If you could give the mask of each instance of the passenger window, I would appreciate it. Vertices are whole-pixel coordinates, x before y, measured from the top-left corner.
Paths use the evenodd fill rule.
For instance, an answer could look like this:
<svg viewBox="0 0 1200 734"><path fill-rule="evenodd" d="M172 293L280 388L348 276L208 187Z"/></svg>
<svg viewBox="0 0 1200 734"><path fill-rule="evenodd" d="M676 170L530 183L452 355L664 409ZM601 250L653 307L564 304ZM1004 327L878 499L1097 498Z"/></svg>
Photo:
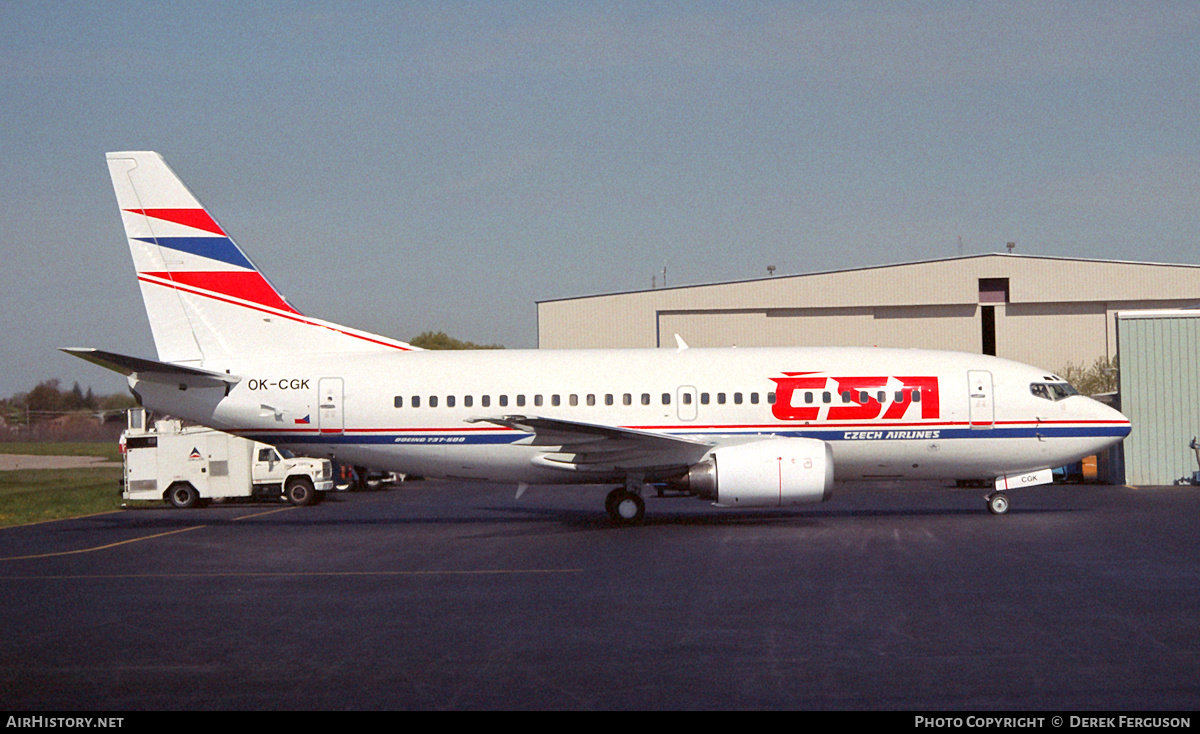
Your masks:
<svg viewBox="0 0 1200 734"><path fill-rule="evenodd" d="M768 392L766 395L768 404L772 404L772 405L776 403L776 392Z"/></svg>
<svg viewBox="0 0 1200 734"><path fill-rule="evenodd" d="M560 406L561 402L560 395L556 394L551 396L551 404L556 407Z"/></svg>
<svg viewBox="0 0 1200 734"><path fill-rule="evenodd" d="M886 402L887 395L885 391L881 390L877 392L877 400L880 404Z"/></svg>
<svg viewBox="0 0 1200 734"><path fill-rule="evenodd" d="M455 396L447 396L446 401L446 407L455 407Z"/></svg>
<svg viewBox="0 0 1200 734"><path fill-rule="evenodd" d="M438 396L430 396L429 399L429 404L428 402L430 408L436 408L438 405Z"/></svg>
<svg viewBox="0 0 1200 734"><path fill-rule="evenodd" d="M394 408L403 408L403 396L395 396L394 401Z"/></svg>
<svg viewBox="0 0 1200 734"><path fill-rule="evenodd" d="M815 399L814 393L810 391L806 391L804 395L804 402L807 404L812 404Z"/></svg>
<svg viewBox="0 0 1200 734"><path fill-rule="evenodd" d="M671 401L671 393L662 393L662 405L670 405Z"/></svg>
<svg viewBox="0 0 1200 734"><path fill-rule="evenodd" d="M411 406L414 408L419 408L421 404L420 396L413 396L411 400Z"/></svg>
<svg viewBox="0 0 1200 734"><path fill-rule="evenodd" d="M487 408L485 407L490 407L491 400L490 395L486 395L481 396L481 406Z"/></svg>
<svg viewBox="0 0 1200 734"><path fill-rule="evenodd" d="M841 399L843 403L851 403L851 393L848 391L842 391L840 395L841 395Z"/></svg>
<svg viewBox="0 0 1200 734"><path fill-rule="evenodd" d="M571 394L569 397L569 402L570 406L575 407L573 406L578 406L579 401L578 400L578 396L575 394Z"/></svg>
<svg viewBox="0 0 1200 734"><path fill-rule="evenodd" d="M468 408L473 406L473 396L469 395L464 395L463 401L464 407L468 407Z"/></svg>
<svg viewBox="0 0 1200 734"><path fill-rule="evenodd" d="M912 402L916 403L921 401L921 393L919 389L914 389L912 392Z"/></svg>
<svg viewBox="0 0 1200 734"><path fill-rule="evenodd" d="M743 396L741 392L736 392L733 394L733 398L734 404L740 405L743 401Z"/></svg>
<svg viewBox="0 0 1200 734"><path fill-rule="evenodd" d="M686 392L681 396L681 400L684 405L692 405L692 395L690 392Z"/></svg>
<svg viewBox="0 0 1200 734"><path fill-rule="evenodd" d="M596 403L596 398L594 394L588 394L586 397L586 404L589 406L594 406Z"/></svg>
<svg viewBox="0 0 1200 734"><path fill-rule="evenodd" d="M700 394L700 404L708 405L710 401L709 393L705 392Z"/></svg>
<svg viewBox="0 0 1200 734"><path fill-rule="evenodd" d="M526 397L522 394L518 394L516 397L516 405L519 407L524 407L526 403Z"/></svg>
<svg viewBox="0 0 1200 734"><path fill-rule="evenodd" d="M717 403L721 405L726 404L726 394L722 392L717 394Z"/></svg>
<svg viewBox="0 0 1200 734"><path fill-rule="evenodd" d="M751 404L759 404L759 395L756 391L750 394L750 400Z"/></svg>
<svg viewBox="0 0 1200 734"><path fill-rule="evenodd" d="M508 403L508 395L498 395L498 405L501 407L507 407Z"/></svg>
<svg viewBox="0 0 1200 734"><path fill-rule="evenodd" d="M641 404L645 406L650 405L651 400L651 396L647 393L643 393L641 396Z"/></svg>
<svg viewBox="0 0 1200 734"><path fill-rule="evenodd" d="M623 405L628 406L632 405L632 395L627 393L622 395Z"/></svg>
<svg viewBox="0 0 1200 734"><path fill-rule="evenodd" d="M612 406L614 403L614 398L612 394L605 394L604 402L606 406Z"/></svg>

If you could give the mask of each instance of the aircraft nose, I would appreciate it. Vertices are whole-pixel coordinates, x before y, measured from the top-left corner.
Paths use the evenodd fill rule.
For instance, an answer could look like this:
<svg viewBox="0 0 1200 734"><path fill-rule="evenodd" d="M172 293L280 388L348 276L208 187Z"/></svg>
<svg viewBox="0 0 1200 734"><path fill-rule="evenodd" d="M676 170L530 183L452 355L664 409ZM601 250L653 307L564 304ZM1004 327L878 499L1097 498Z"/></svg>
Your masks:
<svg viewBox="0 0 1200 734"><path fill-rule="evenodd" d="M1097 414L1097 420L1106 425L1112 426L1114 430L1114 437L1123 439L1131 433L1132 428L1130 420L1122 413L1114 408L1094 400Z"/></svg>

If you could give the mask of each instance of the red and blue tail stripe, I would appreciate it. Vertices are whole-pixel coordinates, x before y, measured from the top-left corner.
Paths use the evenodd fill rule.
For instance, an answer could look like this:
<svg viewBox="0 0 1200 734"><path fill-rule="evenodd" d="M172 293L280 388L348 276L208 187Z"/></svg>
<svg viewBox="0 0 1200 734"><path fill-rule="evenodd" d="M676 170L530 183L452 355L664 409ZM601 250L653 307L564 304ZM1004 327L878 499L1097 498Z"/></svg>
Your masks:
<svg viewBox="0 0 1200 734"><path fill-rule="evenodd" d="M227 297L293 314L298 314L265 278L243 252L204 209L126 209L126 211L189 228L206 234L136 237L132 239L192 257L181 258L182 267L169 270L140 272L139 277L148 282L186 290L193 293Z"/></svg>
<svg viewBox="0 0 1200 734"><path fill-rule="evenodd" d="M230 361L253 355L301 352L364 351L413 348L403 342L305 316L291 306L159 155L152 151L108 152L107 161L128 244L160 361L198 365L209 362L227 369Z"/></svg>

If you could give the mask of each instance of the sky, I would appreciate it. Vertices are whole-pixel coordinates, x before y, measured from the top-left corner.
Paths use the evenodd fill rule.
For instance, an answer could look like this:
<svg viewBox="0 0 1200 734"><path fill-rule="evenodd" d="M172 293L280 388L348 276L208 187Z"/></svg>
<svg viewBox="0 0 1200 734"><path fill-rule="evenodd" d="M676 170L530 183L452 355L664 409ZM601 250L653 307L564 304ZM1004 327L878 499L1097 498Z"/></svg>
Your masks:
<svg viewBox="0 0 1200 734"><path fill-rule="evenodd" d="M53 378L104 394L125 391L123 378L56 351L61 347L90 346L140 356L155 355L104 161L107 150L157 150L291 303L308 315L404 340L431 329L476 342L536 348L536 301L651 288L699 284L804 273L1002 251L1008 241L1028 255L1200 264L1200 2L1149 2L562 2L37 2L13 0L0 4L0 214L2 237L0 398Z"/></svg>

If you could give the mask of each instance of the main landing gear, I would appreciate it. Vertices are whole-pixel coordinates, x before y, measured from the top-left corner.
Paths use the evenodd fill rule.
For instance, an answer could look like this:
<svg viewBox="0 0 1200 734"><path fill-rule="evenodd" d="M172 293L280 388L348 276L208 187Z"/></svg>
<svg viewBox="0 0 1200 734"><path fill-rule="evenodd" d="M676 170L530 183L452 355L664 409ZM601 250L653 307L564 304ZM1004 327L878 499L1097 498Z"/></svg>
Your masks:
<svg viewBox="0 0 1200 734"><path fill-rule="evenodd" d="M643 521L645 514L645 503L641 495L642 483L631 482L624 486L613 489L606 497L605 506L608 513L614 522L621 525L634 525Z"/></svg>
<svg viewBox="0 0 1200 734"><path fill-rule="evenodd" d="M987 495L987 504L989 512L994 515L1002 515L1008 512L1010 505L1010 501L1003 491L998 491Z"/></svg>

